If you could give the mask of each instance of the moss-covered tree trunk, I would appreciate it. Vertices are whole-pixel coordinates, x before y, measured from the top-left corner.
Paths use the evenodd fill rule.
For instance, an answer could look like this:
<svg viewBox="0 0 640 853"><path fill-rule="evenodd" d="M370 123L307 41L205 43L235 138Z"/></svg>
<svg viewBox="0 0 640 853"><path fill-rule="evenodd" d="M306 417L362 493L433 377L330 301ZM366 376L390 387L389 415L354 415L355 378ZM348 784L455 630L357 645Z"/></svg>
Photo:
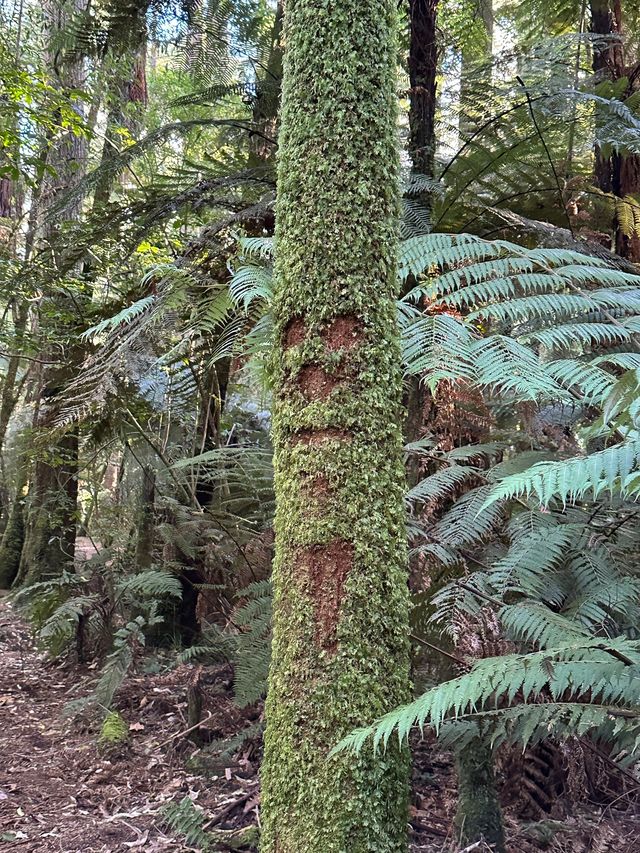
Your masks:
<svg viewBox="0 0 640 853"><path fill-rule="evenodd" d="M72 429L56 441L50 453L40 450L41 457L36 460L28 500L28 517L25 523L19 574L16 582L20 585L26 585L59 576L64 570L72 568L74 560L77 521L78 467L78 429Z"/></svg>
<svg viewBox="0 0 640 853"><path fill-rule="evenodd" d="M17 493L10 507L7 522L0 545L0 589L9 589L14 582L19 572L20 562L24 540L24 498L23 491L25 483L24 479L18 485Z"/></svg>
<svg viewBox="0 0 640 853"><path fill-rule="evenodd" d="M336 742L356 725L373 720L409 697L408 602L401 446L401 390L399 337L396 322L396 218L398 203L395 85L395 3L391 0L286 0L285 63L278 175L273 432L277 497L273 658L270 675L262 782L262 853L397 853L406 849L408 757L394 745L383 755L327 756Z"/></svg>
<svg viewBox="0 0 640 853"><path fill-rule="evenodd" d="M497 795L494 772L494 760L492 750L482 737L478 737L458 750L456 758L458 774L458 805L455 822L459 842L464 846L485 840L496 853L504 853L505 841L501 810Z"/></svg>

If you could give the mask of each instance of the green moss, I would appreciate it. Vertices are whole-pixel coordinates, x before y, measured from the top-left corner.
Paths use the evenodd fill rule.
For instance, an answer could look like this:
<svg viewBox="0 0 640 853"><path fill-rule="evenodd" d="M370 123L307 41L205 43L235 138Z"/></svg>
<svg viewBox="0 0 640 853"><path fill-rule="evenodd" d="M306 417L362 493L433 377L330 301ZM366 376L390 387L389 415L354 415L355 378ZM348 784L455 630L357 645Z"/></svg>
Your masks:
<svg viewBox="0 0 640 853"><path fill-rule="evenodd" d="M9 589L14 581L18 574L24 539L24 498L20 492L16 497L12 506L8 522L2 540L0 548L0 588Z"/></svg>
<svg viewBox="0 0 640 853"><path fill-rule="evenodd" d="M493 766L494 762L492 750L480 737L458 749L457 758L458 782L458 804L455 822L459 842L464 846L482 840L486 841L498 853L504 853L505 843L502 816L496 790Z"/></svg>
<svg viewBox="0 0 640 853"><path fill-rule="evenodd" d="M398 853L406 849L408 756L392 746L385 754L327 758L330 748L355 726L371 721L409 698L408 604L402 461L400 351L395 309L396 277L397 160L395 86L395 4L386 0L287 0L282 123L279 150L275 321L277 338L282 344L275 356L273 429L277 498L273 659L270 675L262 782L262 853ZM306 366L320 372L332 390L313 396L301 373ZM342 341L331 338L332 321L342 317L354 336ZM332 544L327 554L343 553L343 564L321 565L320 546ZM299 323L299 341L285 347L292 321ZM330 623L319 633L318 622L324 618Z"/></svg>
<svg viewBox="0 0 640 853"><path fill-rule="evenodd" d="M129 733L129 727L127 723L118 712L110 711L106 716L103 722L98 740L98 745L104 749L121 744L127 741Z"/></svg>

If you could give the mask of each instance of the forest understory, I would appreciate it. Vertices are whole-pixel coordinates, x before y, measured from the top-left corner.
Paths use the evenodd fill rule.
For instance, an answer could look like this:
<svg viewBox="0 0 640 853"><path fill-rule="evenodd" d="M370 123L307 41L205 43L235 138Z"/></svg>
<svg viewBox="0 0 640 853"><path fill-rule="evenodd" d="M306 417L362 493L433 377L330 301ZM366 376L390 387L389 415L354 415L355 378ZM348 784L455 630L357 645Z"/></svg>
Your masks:
<svg viewBox="0 0 640 853"><path fill-rule="evenodd" d="M626 0L0 0L0 852L241 851L252 853L640 853L640 2Z"/></svg>
<svg viewBox="0 0 640 853"><path fill-rule="evenodd" d="M69 714L69 703L89 696L96 682L95 670L54 663L36 648L31 630L4 595L0 599L0 850L28 853L110 853L202 850L202 845L191 846L172 823L171 814L188 797L201 813L212 851L257 851L260 793L258 771L262 750L259 736L248 737L235 751L232 742L263 717L262 703L240 710L233 700L231 666L208 667L202 675L203 699L202 748L188 738L186 690L192 676L190 666L171 666L170 657L146 656L121 687L114 704L128 725L128 736L122 743L103 748L99 744L100 727L83 715ZM505 808L508 853L532 853L541 849L558 853L637 853L640 849L640 811L633 789L604 803L582 802L569 809L568 797L559 798L550 815L533 820L522 818L523 797ZM456 780L450 753L438 750L432 739L413 743L413 777L410 816L411 853L461 850L453 841L452 825L456 801ZM513 793L514 780L498 773L503 802ZM465 849L482 853L491 849L479 843Z"/></svg>

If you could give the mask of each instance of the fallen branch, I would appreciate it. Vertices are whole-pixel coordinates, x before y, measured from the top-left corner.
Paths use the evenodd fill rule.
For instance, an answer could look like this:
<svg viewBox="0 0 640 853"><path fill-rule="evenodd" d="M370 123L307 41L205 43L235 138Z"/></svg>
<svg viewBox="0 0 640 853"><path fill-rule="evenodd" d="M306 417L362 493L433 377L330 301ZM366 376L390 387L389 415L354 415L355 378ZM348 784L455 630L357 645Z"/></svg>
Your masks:
<svg viewBox="0 0 640 853"><path fill-rule="evenodd" d="M183 736L189 733L198 728L209 721L213 716L212 712L208 712L209 716L204 720L200 721L194 725L173 735L164 741L158 744L156 748L160 748L179 737Z"/></svg>

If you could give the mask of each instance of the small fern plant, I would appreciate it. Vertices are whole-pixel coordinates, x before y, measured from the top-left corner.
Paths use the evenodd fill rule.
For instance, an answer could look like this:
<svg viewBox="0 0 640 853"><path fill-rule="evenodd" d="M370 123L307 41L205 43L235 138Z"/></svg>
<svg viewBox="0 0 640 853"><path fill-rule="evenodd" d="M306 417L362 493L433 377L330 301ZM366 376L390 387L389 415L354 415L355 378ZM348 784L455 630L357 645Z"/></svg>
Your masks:
<svg viewBox="0 0 640 853"><path fill-rule="evenodd" d="M180 581L171 573L154 569L134 574L119 572L116 563L109 559L111 553L106 549L83 565L81 573L64 572L60 577L33 584L19 591L15 597L17 607L32 621L38 642L55 658L75 650L80 661L96 658L102 662L99 678L90 701L106 711L110 709L114 694L121 684L133 661L135 649L145 644L145 633L163 620L158 611L162 600L181 598Z"/></svg>

